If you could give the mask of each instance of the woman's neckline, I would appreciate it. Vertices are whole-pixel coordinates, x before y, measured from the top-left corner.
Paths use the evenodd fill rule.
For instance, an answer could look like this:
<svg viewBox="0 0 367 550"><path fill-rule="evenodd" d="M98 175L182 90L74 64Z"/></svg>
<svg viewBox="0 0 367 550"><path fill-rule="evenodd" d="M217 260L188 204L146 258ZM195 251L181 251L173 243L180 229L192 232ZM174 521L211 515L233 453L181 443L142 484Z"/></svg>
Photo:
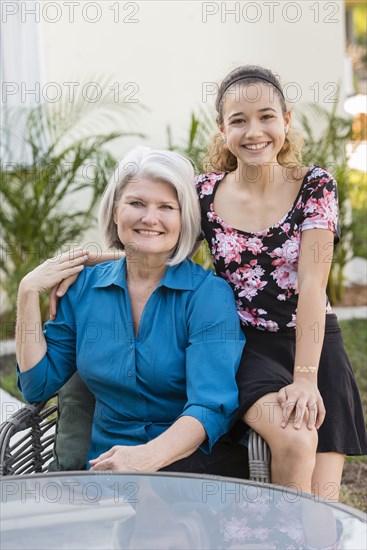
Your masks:
<svg viewBox="0 0 367 550"><path fill-rule="evenodd" d="M238 229L224 221L217 213L214 208L215 195L220 184L224 178L229 172L224 172L220 174L214 186L212 195L211 210L215 217L223 226L237 232L248 235L263 235L269 232L271 229L279 227L289 216L293 211L296 206L301 195L305 184L311 173L316 166L317 165L312 165L307 171L305 175L302 180L299 190L295 199L293 203L290 208L279 221L268 227L264 229L257 231L249 231Z"/></svg>

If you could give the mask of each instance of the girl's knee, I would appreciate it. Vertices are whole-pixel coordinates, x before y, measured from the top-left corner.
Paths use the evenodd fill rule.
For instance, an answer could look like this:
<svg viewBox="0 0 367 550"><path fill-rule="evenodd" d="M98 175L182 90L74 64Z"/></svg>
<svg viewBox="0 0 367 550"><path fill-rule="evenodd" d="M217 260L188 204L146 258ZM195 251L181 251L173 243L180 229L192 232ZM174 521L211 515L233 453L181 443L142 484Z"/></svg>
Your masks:
<svg viewBox="0 0 367 550"><path fill-rule="evenodd" d="M308 430L305 426L299 430L294 429L292 426L288 426L283 433L277 442L273 445L272 452L272 456L282 459L291 459L303 461L309 459L314 462L316 459L316 453L318 440L317 431L315 430Z"/></svg>

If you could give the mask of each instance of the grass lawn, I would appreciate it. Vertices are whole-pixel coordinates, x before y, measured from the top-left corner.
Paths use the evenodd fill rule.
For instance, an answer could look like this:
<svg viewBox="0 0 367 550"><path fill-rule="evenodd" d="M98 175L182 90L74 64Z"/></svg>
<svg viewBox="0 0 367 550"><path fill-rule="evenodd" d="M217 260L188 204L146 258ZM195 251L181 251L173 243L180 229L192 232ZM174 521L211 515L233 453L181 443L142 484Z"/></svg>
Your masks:
<svg viewBox="0 0 367 550"><path fill-rule="evenodd" d="M367 355L367 320L363 319L353 319L346 321L340 321L340 325L342 329L343 337L346 349L348 353L357 381L361 395L363 407L366 415L367 411Z"/></svg>
<svg viewBox="0 0 367 550"><path fill-rule="evenodd" d="M363 319L354 319L347 321L341 321L340 325L342 329L344 342L358 383L366 420L367 410L367 378L366 374L367 368L366 349L367 351L367 321ZM367 468L366 457L347 457L343 476L340 499L344 503L352 506L367 512L367 493L366 488Z"/></svg>

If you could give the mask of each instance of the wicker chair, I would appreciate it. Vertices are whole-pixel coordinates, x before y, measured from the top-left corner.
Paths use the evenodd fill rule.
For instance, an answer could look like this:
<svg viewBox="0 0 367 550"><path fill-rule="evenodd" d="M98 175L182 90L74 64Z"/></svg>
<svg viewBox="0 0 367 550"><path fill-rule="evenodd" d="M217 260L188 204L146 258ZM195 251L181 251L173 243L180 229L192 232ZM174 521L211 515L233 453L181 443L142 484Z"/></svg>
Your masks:
<svg viewBox="0 0 367 550"><path fill-rule="evenodd" d="M271 483L271 472L270 468L271 460L271 455L270 450L267 444L256 431L252 430L250 432L248 445L249 465L249 478L254 481L266 483Z"/></svg>
<svg viewBox="0 0 367 550"><path fill-rule="evenodd" d="M37 404L25 404L0 426L0 475L25 474L47 471L47 465L53 454L53 448L55 436L53 427L56 425L57 415L57 405L45 401Z"/></svg>
<svg viewBox="0 0 367 550"><path fill-rule="evenodd" d="M7 420L0 425L0 475L4 476L16 474L27 474L47 471L47 465L53 455L53 449L55 437L54 429L57 419L57 405L46 401L36 404L25 404ZM250 479L254 481L268 483L270 482L270 451L266 443L255 431L251 430L249 438L249 465Z"/></svg>

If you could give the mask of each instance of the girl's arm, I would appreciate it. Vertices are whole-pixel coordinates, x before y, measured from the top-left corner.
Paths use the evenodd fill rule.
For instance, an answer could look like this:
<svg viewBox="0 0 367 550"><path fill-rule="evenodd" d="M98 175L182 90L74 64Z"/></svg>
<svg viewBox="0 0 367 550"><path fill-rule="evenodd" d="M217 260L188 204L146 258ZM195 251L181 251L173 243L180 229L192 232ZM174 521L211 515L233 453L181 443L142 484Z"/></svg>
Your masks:
<svg viewBox="0 0 367 550"><path fill-rule="evenodd" d="M50 319L54 319L56 316L58 299L64 295L68 289L76 280L78 276L78 272L64 279L52 288L49 299L49 305ZM92 266L109 261L116 261L120 259L125 255L124 251L114 250L113 251L103 252L93 255L92 253L86 252L84 265L88 266Z"/></svg>
<svg viewBox="0 0 367 550"><path fill-rule="evenodd" d="M309 412L308 428L311 429L320 427L325 417L325 410L322 398L317 387L317 374L324 337L326 302L326 289L332 258L334 234L328 229L310 229L302 232L300 254L298 269L298 281L299 293L297 310L296 341L296 347L293 383L279 391L278 400L283 408L283 417L282 428L287 425L291 412L295 413L294 427L298 430L301 426L303 417L307 408Z"/></svg>
<svg viewBox="0 0 367 550"><path fill-rule="evenodd" d="M84 267L86 256L83 250L75 250L71 259L69 252L58 257L46 261L24 277L20 283L18 295L17 321L16 340L16 354L20 372L26 371L34 367L44 356L47 350L47 345L42 330L42 323L39 302L39 297L40 293L45 291L60 283L65 278L79 274Z"/></svg>

